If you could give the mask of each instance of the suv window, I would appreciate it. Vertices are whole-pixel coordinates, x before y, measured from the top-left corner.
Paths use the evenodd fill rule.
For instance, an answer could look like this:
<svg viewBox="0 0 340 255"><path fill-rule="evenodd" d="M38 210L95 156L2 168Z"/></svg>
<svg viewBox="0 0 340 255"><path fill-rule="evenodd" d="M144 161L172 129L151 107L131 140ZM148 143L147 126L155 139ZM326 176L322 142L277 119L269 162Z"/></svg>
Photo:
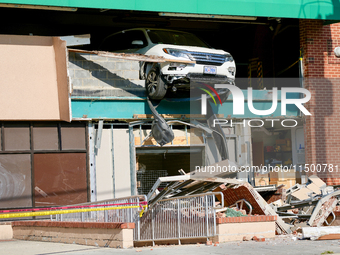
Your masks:
<svg viewBox="0 0 340 255"><path fill-rule="evenodd" d="M100 47L100 50L111 51L118 51L130 49L138 49L147 46L147 41L143 32L144 31L137 30L133 31L124 31L117 34L115 34L105 39L105 40ZM137 40L141 41L144 43L141 45L133 45L132 42Z"/></svg>
<svg viewBox="0 0 340 255"><path fill-rule="evenodd" d="M147 31L151 41L156 44L170 44L177 45L192 46L196 46L209 48L209 46L196 36L194 34L182 32L175 31L157 30L149 30Z"/></svg>

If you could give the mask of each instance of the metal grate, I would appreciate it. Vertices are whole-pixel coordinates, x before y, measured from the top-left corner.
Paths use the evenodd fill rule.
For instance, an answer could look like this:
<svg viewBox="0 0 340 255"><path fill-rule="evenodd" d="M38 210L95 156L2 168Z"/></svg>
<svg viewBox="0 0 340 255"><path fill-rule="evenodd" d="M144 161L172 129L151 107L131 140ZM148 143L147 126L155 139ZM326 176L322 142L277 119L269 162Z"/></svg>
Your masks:
<svg viewBox="0 0 340 255"><path fill-rule="evenodd" d="M123 222L121 223L130 222L135 222L138 217L138 215L142 208L141 206L143 202L147 201L146 196L129 196L129 197L113 199L103 201L99 201L79 204L74 206L80 207L77 209L86 209L90 208L93 209L98 208L98 211L78 212L72 213L58 214L54 216L51 215L51 220L64 222L68 221L75 222ZM107 207L118 207L117 209L111 210L101 210L102 208ZM136 205L140 207L136 208L128 208L130 206L136 206ZM59 208L61 212L66 211L62 208ZM121 208L125 206L127 206L127 208Z"/></svg>
<svg viewBox="0 0 340 255"><path fill-rule="evenodd" d="M203 64L220 66L225 62L226 56L226 55L216 54L197 52L188 52L193 58L196 62L198 64Z"/></svg>
<svg viewBox="0 0 340 255"><path fill-rule="evenodd" d="M159 177L165 177L168 175L167 170L146 170L144 169L137 172L137 186L138 194L141 195L147 195ZM162 189L166 187L167 183L162 183L159 188Z"/></svg>
<svg viewBox="0 0 340 255"><path fill-rule="evenodd" d="M180 239L212 237L216 235L216 222L215 199L215 193L207 193L181 197L172 198L159 201L155 206L144 213L143 217L138 219L134 233L134 241L152 241L163 240L178 240L180 244ZM222 196L222 208L223 206L223 193L217 193Z"/></svg>

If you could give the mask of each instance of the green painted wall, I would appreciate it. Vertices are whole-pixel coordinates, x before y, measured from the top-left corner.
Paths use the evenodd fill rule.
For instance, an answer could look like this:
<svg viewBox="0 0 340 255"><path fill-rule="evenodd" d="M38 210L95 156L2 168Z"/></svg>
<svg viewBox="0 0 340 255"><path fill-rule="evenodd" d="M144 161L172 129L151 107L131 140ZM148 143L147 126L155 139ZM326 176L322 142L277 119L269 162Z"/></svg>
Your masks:
<svg viewBox="0 0 340 255"><path fill-rule="evenodd" d="M215 0L211 1L203 0L174 0L170 1L166 0L126 0L122 1L114 0L6 0L4 1L0 0L0 3L25 4L38 5L72 7L93 8L114 9L144 11L193 13L200 14L227 15L254 16L292 18L322 19L333 20L340 20L340 2L337 0L325 0L321 1L309 0Z"/></svg>
<svg viewBox="0 0 340 255"><path fill-rule="evenodd" d="M107 99L93 97L83 98L77 98L71 99L72 115L73 118L109 119L132 119L134 114L152 114L145 99L139 98L126 98L118 100L117 98L105 98ZM156 110L161 114L200 114L200 101L178 101L178 102L162 100L162 101ZM245 105L245 114L241 116L237 115L233 115L233 111L232 94L223 105L212 105L215 113L220 114L224 114L225 117L240 118L253 118L276 117L282 117L281 112L281 104L280 100L281 96L281 91L278 91L278 105L276 110L271 116L257 116L250 112L246 102ZM254 90L253 97L255 109L261 110L270 109L272 105L272 99L266 99L267 90ZM287 111L286 118L297 118L300 114L299 109L294 105L287 105ZM287 94L287 98L299 98L299 94L295 93ZM242 90L245 96L245 101L247 98L246 90Z"/></svg>
<svg viewBox="0 0 340 255"><path fill-rule="evenodd" d="M151 112L146 101L130 100L132 101L124 100L100 100L96 101L92 100L84 100L74 99L71 104L72 110L72 118L76 119L80 118L101 119L132 119L134 114L151 114ZM200 114L200 105L198 105L190 112L190 102L169 102L163 101L157 109L160 114ZM258 116L251 113L246 105L245 108L245 114L241 116L237 115L233 115L233 106L231 101L227 101L221 106L213 107L215 112L219 114L224 114L225 117L240 118L240 119L249 118L281 117L282 117L280 110L281 108L281 103L279 102L276 110L271 116ZM288 105L286 118L295 118L299 116L299 110L297 107ZM254 102L254 108L263 110L268 109L272 106L272 102Z"/></svg>

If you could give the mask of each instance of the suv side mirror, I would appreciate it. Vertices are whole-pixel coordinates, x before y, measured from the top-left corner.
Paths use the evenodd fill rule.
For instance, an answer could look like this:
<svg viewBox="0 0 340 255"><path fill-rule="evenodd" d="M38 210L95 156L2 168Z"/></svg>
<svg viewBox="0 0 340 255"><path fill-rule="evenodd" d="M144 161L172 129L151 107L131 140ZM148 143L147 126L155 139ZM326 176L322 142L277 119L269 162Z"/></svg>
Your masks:
<svg viewBox="0 0 340 255"><path fill-rule="evenodd" d="M133 41L132 41L131 45L138 46L143 46L144 44L142 40L135 40Z"/></svg>

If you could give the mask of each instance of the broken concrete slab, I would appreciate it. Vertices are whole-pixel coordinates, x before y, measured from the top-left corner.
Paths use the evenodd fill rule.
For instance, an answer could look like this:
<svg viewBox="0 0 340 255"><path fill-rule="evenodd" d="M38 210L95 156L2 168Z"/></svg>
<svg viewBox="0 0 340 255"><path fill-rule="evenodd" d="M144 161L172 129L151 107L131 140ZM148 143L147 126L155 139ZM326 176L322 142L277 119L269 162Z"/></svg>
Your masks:
<svg viewBox="0 0 340 255"><path fill-rule="evenodd" d="M318 239L323 240L340 239L340 226L326 226L324 227L303 227L302 230L303 238L309 238L313 240L317 240Z"/></svg>

